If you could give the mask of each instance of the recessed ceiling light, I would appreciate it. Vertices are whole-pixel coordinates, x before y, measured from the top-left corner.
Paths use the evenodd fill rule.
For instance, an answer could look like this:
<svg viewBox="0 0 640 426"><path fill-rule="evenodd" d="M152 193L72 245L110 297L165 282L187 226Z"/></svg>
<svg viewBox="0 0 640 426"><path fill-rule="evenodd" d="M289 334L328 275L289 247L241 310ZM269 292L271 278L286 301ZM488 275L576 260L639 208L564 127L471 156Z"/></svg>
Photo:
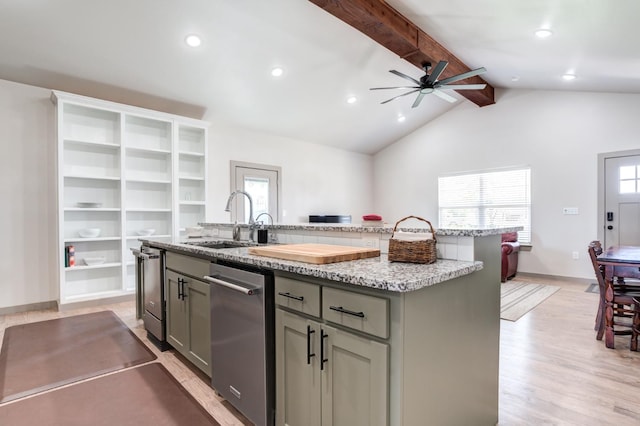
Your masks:
<svg viewBox="0 0 640 426"><path fill-rule="evenodd" d="M542 28L537 30L536 30L534 34L537 35L535 36L542 39L550 37L553 33L550 29Z"/></svg>
<svg viewBox="0 0 640 426"><path fill-rule="evenodd" d="M197 47L201 45L202 41L200 37L196 35L192 34L193 35L189 35L185 38L185 42L188 46L193 47Z"/></svg>
<svg viewBox="0 0 640 426"><path fill-rule="evenodd" d="M357 101L357 97L353 96L349 96L347 99L347 103L352 104L356 103Z"/></svg>
<svg viewBox="0 0 640 426"><path fill-rule="evenodd" d="M401 123L405 121L406 119L406 117L402 115L399 115L397 119L397 121Z"/></svg>
<svg viewBox="0 0 640 426"><path fill-rule="evenodd" d="M511 81L516 82L520 80L520 76L515 76L515 75L511 77Z"/></svg>
<svg viewBox="0 0 640 426"><path fill-rule="evenodd" d="M567 73L562 76L563 80L567 81L571 81L575 79L576 79L576 75L571 73Z"/></svg>
<svg viewBox="0 0 640 426"><path fill-rule="evenodd" d="M284 69L280 67L276 67L271 70L271 75L275 77L279 77L283 75L284 71Z"/></svg>

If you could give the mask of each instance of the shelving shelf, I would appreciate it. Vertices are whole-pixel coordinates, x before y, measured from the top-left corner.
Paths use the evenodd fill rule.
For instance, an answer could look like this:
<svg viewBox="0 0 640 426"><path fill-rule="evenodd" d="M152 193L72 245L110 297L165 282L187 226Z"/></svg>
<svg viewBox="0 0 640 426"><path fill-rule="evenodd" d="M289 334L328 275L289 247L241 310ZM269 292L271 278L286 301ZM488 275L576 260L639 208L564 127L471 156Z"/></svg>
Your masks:
<svg viewBox="0 0 640 426"><path fill-rule="evenodd" d="M156 229L153 238L171 239L173 235L179 235L179 227L191 226L206 219L206 200L207 131L208 123L174 115L61 92L53 91L51 98L56 107L57 121L58 218L59 305L110 297L131 295L134 291L135 262L130 249L139 245L137 232L146 229ZM69 244L75 247L76 266L64 267L65 249ZM79 237L78 232L90 228L100 228L101 236L94 238ZM106 262L99 265L82 265L82 258L104 257ZM80 203L95 203L98 207L87 207ZM182 175L188 179L178 179Z"/></svg>
<svg viewBox="0 0 640 426"><path fill-rule="evenodd" d="M73 139L64 139L63 142L65 144L72 144L83 145L94 146L107 147L115 149L118 149L122 147L119 144L109 143L104 142L87 140Z"/></svg>
<svg viewBox="0 0 640 426"><path fill-rule="evenodd" d="M69 267L65 267L65 272L78 271L96 269L108 268L119 267L122 265L120 262L113 262L111 263L105 263L97 265L77 265Z"/></svg>

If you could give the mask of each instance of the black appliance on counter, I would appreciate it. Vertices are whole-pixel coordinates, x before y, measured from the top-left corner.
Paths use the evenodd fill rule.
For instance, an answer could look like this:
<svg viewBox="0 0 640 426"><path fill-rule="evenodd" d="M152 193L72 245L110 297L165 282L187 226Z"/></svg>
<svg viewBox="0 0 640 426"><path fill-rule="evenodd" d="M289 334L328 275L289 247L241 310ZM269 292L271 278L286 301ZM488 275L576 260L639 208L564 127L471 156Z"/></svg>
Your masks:
<svg viewBox="0 0 640 426"><path fill-rule="evenodd" d="M309 223L344 223L351 224L351 215L309 215Z"/></svg>
<svg viewBox="0 0 640 426"><path fill-rule="evenodd" d="M136 258L136 318L143 320L148 339L163 352L170 347L166 340L166 319L164 285L164 261L165 251L142 245L139 249L132 248L131 250Z"/></svg>

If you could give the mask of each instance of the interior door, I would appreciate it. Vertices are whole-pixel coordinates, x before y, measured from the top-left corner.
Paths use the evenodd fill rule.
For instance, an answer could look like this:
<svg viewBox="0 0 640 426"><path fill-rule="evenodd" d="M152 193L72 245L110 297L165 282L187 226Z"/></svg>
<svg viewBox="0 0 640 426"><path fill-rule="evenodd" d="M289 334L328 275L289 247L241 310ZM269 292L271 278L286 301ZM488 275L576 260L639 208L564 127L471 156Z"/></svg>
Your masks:
<svg viewBox="0 0 640 426"><path fill-rule="evenodd" d="M631 155L609 158L605 158L605 208L604 237L605 247L616 245L631 245L640 246L640 155Z"/></svg>
<svg viewBox="0 0 640 426"><path fill-rule="evenodd" d="M279 221L279 190L280 172L277 167L256 164L238 163L232 163L232 170L234 186L231 190L243 190L251 195L253 202L253 219L264 213L268 213L273 219L274 223ZM232 212L236 212L235 217L232 216L232 220L236 220L240 223L249 223L249 203L247 198L243 196L238 196L235 201L236 205ZM259 219L267 224L270 222L268 217L264 216Z"/></svg>

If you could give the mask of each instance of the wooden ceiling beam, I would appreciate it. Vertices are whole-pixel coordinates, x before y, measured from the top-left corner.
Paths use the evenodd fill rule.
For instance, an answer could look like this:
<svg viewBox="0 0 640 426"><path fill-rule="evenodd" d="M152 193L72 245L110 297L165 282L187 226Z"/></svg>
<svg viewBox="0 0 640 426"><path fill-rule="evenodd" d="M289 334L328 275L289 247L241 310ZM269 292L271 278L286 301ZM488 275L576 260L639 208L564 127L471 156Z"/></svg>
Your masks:
<svg viewBox="0 0 640 426"><path fill-rule="evenodd" d="M434 66L441 60L447 61L448 65L439 80L472 70L440 44L397 11L382 0L308 0L363 33L417 67L423 70L423 64L428 62ZM493 87L480 77L476 76L462 81L467 84L486 83L486 88L482 90L464 90L457 92L481 107L495 103Z"/></svg>

